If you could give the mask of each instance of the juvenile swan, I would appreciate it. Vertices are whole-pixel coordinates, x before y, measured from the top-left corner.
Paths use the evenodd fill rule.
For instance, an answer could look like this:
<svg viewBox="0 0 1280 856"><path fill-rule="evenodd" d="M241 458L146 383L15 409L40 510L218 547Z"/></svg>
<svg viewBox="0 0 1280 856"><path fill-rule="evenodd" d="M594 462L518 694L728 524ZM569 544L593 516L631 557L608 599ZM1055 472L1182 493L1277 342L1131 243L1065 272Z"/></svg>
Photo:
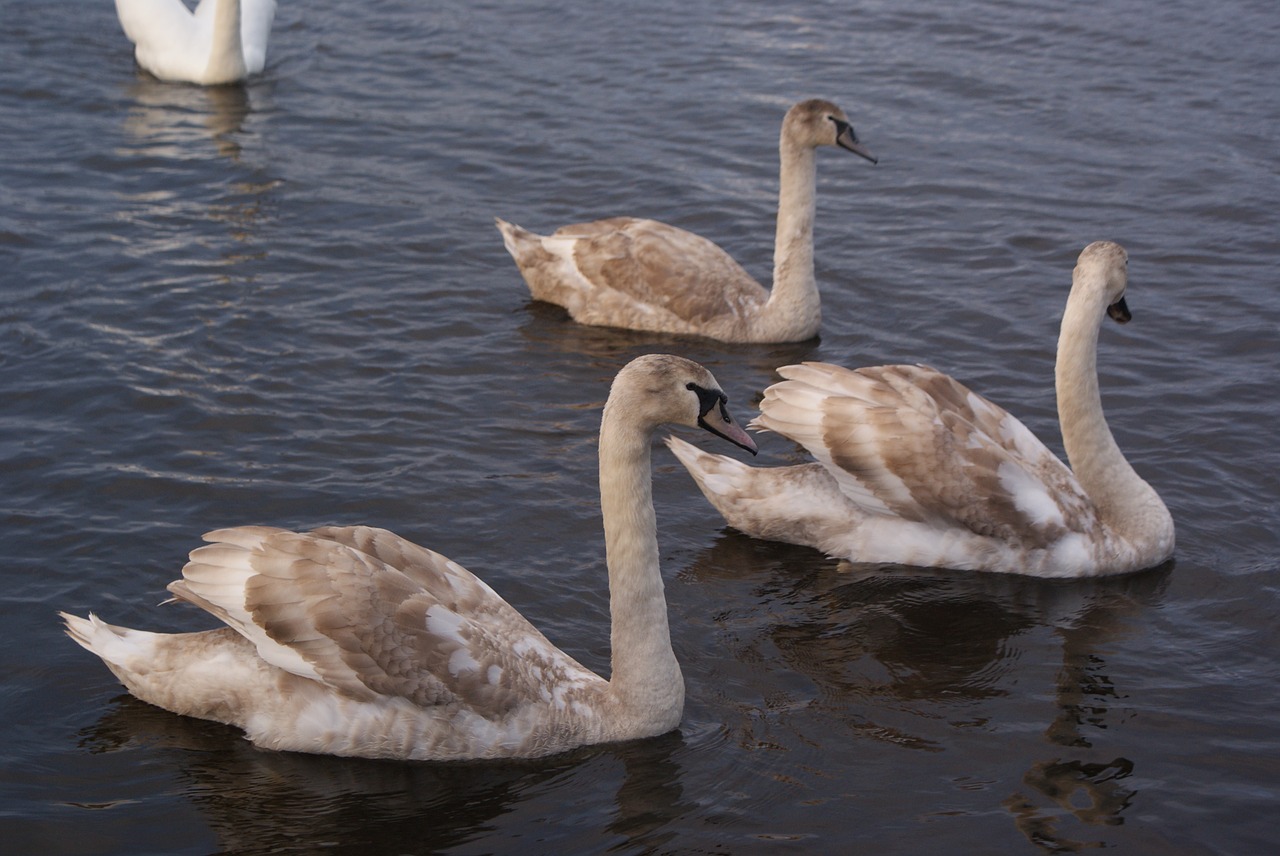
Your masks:
<svg viewBox="0 0 1280 856"><path fill-rule="evenodd" d="M780 187L772 292L765 289L720 247L693 233L654 220L620 217L562 227L551 236L540 236L497 218L505 246L515 260L535 299L561 305L578 323L668 333L693 334L729 342L789 342L810 339L818 334L821 318L819 294L814 273L813 248L816 184L815 148L822 145L838 146L876 163L876 158L860 143L845 113L832 102L814 99L795 104L784 117L780 139Z"/></svg>
<svg viewBox="0 0 1280 856"><path fill-rule="evenodd" d="M785 379L766 390L760 414L750 427L774 431L803 445L818 463L761 470L697 450L673 437L668 443L731 526L753 536L807 545L854 561L1017 573L1043 577L1083 577L1124 573L1155 566L1171 557L1175 542L1172 516L1153 488L1137 475L1119 449L1103 416L1096 369L1097 338L1104 313L1124 324L1130 317L1124 298L1127 279L1127 253L1116 243L1097 241L1080 254L1061 327L1056 368L1057 403L1069 470L1016 418L946 375L920 366L887 366L852 370L812 362L778 369Z"/></svg>
<svg viewBox="0 0 1280 856"><path fill-rule="evenodd" d="M229 626L205 632L159 635L63 614L70 637L99 657L136 697L171 711L238 726L261 748L394 759L457 759L543 756L582 745L659 735L678 726L685 688L670 642L651 491L651 434L664 422L700 427L754 453L756 445L726 412L727 398L707 369L680 357L653 355L637 358L617 375L604 410L599 440L600 484L612 618L612 673L606 681L557 648L486 584L451 560L381 529L335 526L301 534L267 527L243 527L210 532L168 591L218 617Z"/></svg>
<svg viewBox="0 0 1280 856"><path fill-rule="evenodd" d="M265 65L267 47L277 0L200 0L193 14L181 0L116 0L117 15L125 34L135 45L135 57L139 66L161 80L209 85L234 83L261 72Z"/></svg>

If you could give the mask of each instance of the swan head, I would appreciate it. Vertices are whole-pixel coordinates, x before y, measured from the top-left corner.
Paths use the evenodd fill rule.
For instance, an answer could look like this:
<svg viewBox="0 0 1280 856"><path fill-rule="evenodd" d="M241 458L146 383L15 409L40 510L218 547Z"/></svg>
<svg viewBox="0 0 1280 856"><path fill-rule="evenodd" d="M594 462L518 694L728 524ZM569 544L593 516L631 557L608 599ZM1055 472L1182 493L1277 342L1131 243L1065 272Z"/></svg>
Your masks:
<svg viewBox="0 0 1280 856"><path fill-rule="evenodd" d="M782 133L783 139L801 146L814 147L826 145L839 147L856 154L876 164L877 158L859 140L849 119L843 110L832 102L821 99L812 99L796 103L784 117Z"/></svg>
<svg viewBox="0 0 1280 856"><path fill-rule="evenodd" d="M731 416L727 409L728 398L710 372L698 363L672 355L647 355L634 359L620 371L613 384L606 409L619 411L618 415L651 431L663 424L677 424L701 428L755 454L757 449L753 440Z"/></svg>
<svg viewBox="0 0 1280 856"><path fill-rule="evenodd" d="M1080 254L1074 273L1074 281L1095 283L1094 287L1102 290L1108 316L1119 323L1127 323L1132 317L1125 301L1125 293L1127 286L1127 252L1120 244L1110 241L1097 241L1087 246Z"/></svg>

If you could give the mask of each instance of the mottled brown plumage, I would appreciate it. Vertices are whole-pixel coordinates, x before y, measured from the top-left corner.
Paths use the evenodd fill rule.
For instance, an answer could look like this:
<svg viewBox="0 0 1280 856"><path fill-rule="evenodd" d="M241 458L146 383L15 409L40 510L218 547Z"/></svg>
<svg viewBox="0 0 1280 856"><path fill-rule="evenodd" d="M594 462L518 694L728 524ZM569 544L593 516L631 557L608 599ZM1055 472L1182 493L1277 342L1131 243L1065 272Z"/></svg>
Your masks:
<svg viewBox="0 0 1280 856"><path fill-rule="evenodd" d="M830 145L842 147L874 162L875 158L860 144L843 110L828 101L813 99L794 105L784 118L780 138L780 186L772 290L766 290L720 247L696 234L653 220L623 216L562 227L546 237L498 219L497 225L534 298L563 306L578 323L669 333L693 334L731 342L797 342L817 335L821 320L820 301L814 274L813 247L816 183L815 147Z"/></svg>
<svg viewBox="0 0 1280 856"><path fill-rule="evenodd" d="M724 395L706 369L678 357L651 355L635 359L619 373L605 407L600 436L600 477L612 619L612 675L606 681L557 648L484 582L445 557L384 530L367 527L327 527L303 533L252 525L210 532L170 588L175 598L198 605L223 621L228 627L202 633L158 634L107 625L91 614L88 619L62 614L70 636L105 662L135 696L172 711L236 725L264 748L372 757L439 759L539 756L587 744L657 735L679 724L685 690L671 645L658 558L649 458L652 432L664 422L698 426L754 451L753 441L727 415Z"/></svg>
<svg viewBox="0 0 1280 856"><path fill-rule="evenodd" d="M674 438L669 443L709 499L734 526L752 535L813 546L830 554L858 561L997 571L1051 577L1091 576L1141 570L1168 560L1174 548L1174 522L1157 494L1128 464L1107 427L1097 388L1096 349L1099 326L1105 314L1126 321L1127 256L1118 244L1098 241L1081 252L1062 324L1056 371L1059 414L1071 468L1067 467L1016 418L948 376L925 366L881 366L852 370L818 362L779 368L783 381L768 388L753 427L776 432L801 444L819 464L761 470L694 449Z"/></svg>

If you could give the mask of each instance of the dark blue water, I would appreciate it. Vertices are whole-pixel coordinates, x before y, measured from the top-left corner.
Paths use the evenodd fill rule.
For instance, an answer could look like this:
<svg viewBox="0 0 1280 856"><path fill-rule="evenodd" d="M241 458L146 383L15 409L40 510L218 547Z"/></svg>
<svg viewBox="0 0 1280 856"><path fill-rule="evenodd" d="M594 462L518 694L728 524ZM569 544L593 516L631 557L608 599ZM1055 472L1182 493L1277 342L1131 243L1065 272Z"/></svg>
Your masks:
<svg viewBox="0 0 1280 856"><path fill-rule="evenodd" d="M1269 0L1022 3L648 2L594 5L281 2L265 75L229 92L160 84L137 72L108 0L0 0L0 671L0 840L8 853L1037 853L1108 847L1124 853L1270 853L1280 786L1279 540L1280 190L1275 140L1280 121L1280 15ZM745 418L778 365L810 358L847 364L928 361L1005 405L1057 448L1051 376L1057 324L1078 250L1104 237L1129 248L1131 325L1104 329L1100 361L1105 407L1122 448L1169 504L1179 528L1174 565L1123 579L1076 583L858 568L728 531L665 449L655 453L655 493L675 645L689 688L681 730L651 741L585 750L537 763L431 765L366 762L262 753L230 729L173 716L130 699L101 664L62 635L54 611L97 612L114 623L175 631L211 626L195 609L158 605L202 531L235 523L384 525L478 572L562 647L596 670L608 669L608 634L594 457L600 407L616 369L641 352L676 351L711 367ZM557 309L532 303L491 222L495 214L543 232L567 222L620 213L656 217L712 237L762 279L771 269L778 122L790 103L814 95L841 103L881 163L820 152L816 264L825 302L822 340L788 346L738 346L575 327ZM787 442L761 437L763 464L796 459Z"/></svg>

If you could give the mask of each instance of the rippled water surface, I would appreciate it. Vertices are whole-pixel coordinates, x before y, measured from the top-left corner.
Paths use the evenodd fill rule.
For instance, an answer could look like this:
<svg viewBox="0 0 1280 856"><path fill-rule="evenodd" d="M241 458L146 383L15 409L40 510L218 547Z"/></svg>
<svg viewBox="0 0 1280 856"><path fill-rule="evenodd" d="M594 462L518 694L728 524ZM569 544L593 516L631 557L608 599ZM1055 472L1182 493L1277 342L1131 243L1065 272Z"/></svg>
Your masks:
<svg viewBox="0 0 1280 856"><path fill-rule="evenodd" d="M209 90L158 83L136 69L109 0L0 0L0 577L2 588L0 831L6 852L51 854L364 853L1037 853L1104 847L1138 854L1271 852L1280 797L1277 380L1280 375L1280 180L1276 167L1280 18L1272 0L1064 3L641 2L620 4L281 1L266 73L243 88ZM640 352L676 351L710 366L745 418L778 365L810 358L846 364L928 361L1005 404L1057 449L1052 349L1076 254L1097 238L1119 239L1130 251L1132 324L1104 329L1099 363L1108 415L1123 449L1166 499L1179 526L1175 563L1127 578L1079 584L840 565L806 549L756 542L727 529L664 448L655 453L655 492L674 641L689 691L681 729L660 738L526 763L432 765L366 762L260 752L231 729L181 718L131 700L101 664L62 635L54 611L97 612L115 623L173 631L211 626L195 609L157 606L202 531L235 523L376 523L441 551L476 571L585 665L608 670L608 633L594 459L600 405L615 370ZM544 232L569 221L625 213L661 218L717 240L763 280L770 272L779 119L793 101L816 95L840 102L881 163L820 151L816 254L825 314L822 339L791 346L737 346L577 327L553 307L532 303L491 222L495 214ZM796 460L794 447L764 435L761 462Z"/></svg>

